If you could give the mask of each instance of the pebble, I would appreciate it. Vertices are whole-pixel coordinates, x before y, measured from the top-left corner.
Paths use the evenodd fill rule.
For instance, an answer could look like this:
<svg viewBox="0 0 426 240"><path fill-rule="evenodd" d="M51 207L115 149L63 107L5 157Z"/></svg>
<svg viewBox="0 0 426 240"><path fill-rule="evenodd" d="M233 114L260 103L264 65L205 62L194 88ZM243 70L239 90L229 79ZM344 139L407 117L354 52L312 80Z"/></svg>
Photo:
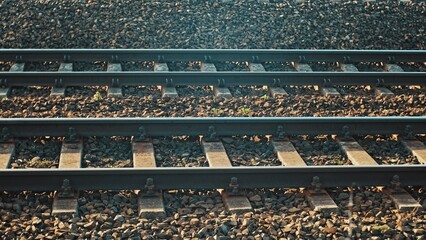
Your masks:
<svg viewBox="0 0 426 240"><path fill-rule="evenodd" d="M114 217L114 221L123 222L124 221L124 217L121 215L117 215Z"/></svg>
<svg viewBox="0 0 426 240"><path fill-rule="evenodd" d="M27 15L20 18L13 14L10 7L6 7L1 12L3 22L8 23L2 31L4 48L16 47L57 48L62 43L65 47L108 48L117 47L140 48L213 48L246 48L256 46L256 48L305 48L314 46L318 48L383 48L386 44L396 49L399 43L404 47L412 46L424 50L419 33L409 31L410 26L414 29L423 29L421 23L414 22L410 24L395 20L405 12L408 19L418 19L422 17L421 13L422 5L407 6L387 3L391 7L386 9L377 2L367 6L362 2L351 2L339 5L326 2L312 2L300 5L287 2L270 2L266 3L255 1L246 2L225 0L218 2L186 1L173 4L155 1L142 4L136 1L128 0L120 6L105 4L101 7L93 7L90 3L80 2L72 4L65 1L60 1L61 7L43 8L35 4L30 4L23 7L14 4L14 12L23 12L25 8L31 10ZM118 19L117 23L92 20L107 15ZM104 32L117 37L99 42L99 35ZM134 31L146 33L153 32L156 37L150 35L140 38ZM45 29L59 28L64 30L52 35ZM384 31L392 22L399 31ZM390 41L394 39L403 39L404 33L410 41ZM357 22L364 20L365 27L360 30ZM349 15L354 19L350 22L337 20L348 19ZM27 24L24 29L16 29L15 25L20 26ZM70 24L79 22L78 30ZM181 18L183 13L188 14L189 19ZM251 21L243 21L236 13ZM62 41L59 39L73 39L74 41ZM120 23L124 27L114 28ZM71 12L65 9L79 9ZM280 41L272 41L267 39L280 39ZM90 22L80 17L86 16ZM321 25L323 21L331 25ZM296 26L288 30L286 26ZM42 17L37 14L43 12ZM311 31L314 27L318 31ZM378 21L378 16L383 21ZM157 25L153 27L154 21ZM201 36L196 38L190 36ZM365 14L355 14L361 12Z"/></svg>
<svg viewBox="0 0 426 240"><path fill-rule="evenodd" d="M193 225L198 225L200 222L201 221L197 218L193 218L190 220L190 224Z"/></svg>
<svg viewBox="0 0 426 240"><path fill-rule="evenodd" d="M87 1L60 1L56 3L42 4L31 2L27 4L16 4L12 1L2 1L0 9L0 22L4 23L0 31L0 42L3 48L216 48L264 48L407 49L426 49L421 35L425 28L420 21L397 21L401 15L405 19L422 19L426 5L417 1L407 5L379 1L366 4L360 1L349 1L339 5L321 1L310 1L299 6L289 2L275 1L259 4L255 1L228 1L226 10L217 2L190 1L192 5L183 2L152 1L144 2L125 0L112 4L100 1L97 5ZM116 238L149 239L160 237L178 239L200 238L213 239L226 239L225 235L231 235L235 238L258 239L274 238L273 233L281 231L286 239L311 238L320 239L331 238L317 229L302 229L310 223L317 224L324 215L314 213L311 218L303 219L304 210L298 207L304 200L298 197L287 201L280 193L269 193L264 204L260 195L253 194L253 202L260 202L254 212L236 216L237 220L231 220L232 215L223 213L223 204L213 196L205 197L214 200L212 214L201 215L198 224L191 224L192 218L183 216L201 213L192 197L180 202L178 197L169 201L168 212L178 212L173 217L176 231L170 233L160 232L162 228L155 228L156 221L165 221L162 225L172 225L170 220L143 221L134 216L136 230L124 229L114 226L110 221L124 222L123 214L134 215L131 205L124 214L122 204L129 204L119 196L101 195L101 202L94 204L91 199L80 201L81 218L68 226L66 221L61 221L57 226L64 229L69 228L75 235L55 232L54 218L39 207L41 198L31 195L18 197L26 200L19 203L3 194L0 208L3 225L0 235L7 239L79 238L108 239ZM100 102L92 100L93 90L70 90L72 96L59 99L49 97L49 89L34 90L23 88L13 91L11 99L2 101L0 117L86 117L213 116L212 112L202 107L214 105L227 116L236 116L242 106L258 107L258 111L253 111L253 116L375 116L379 115L394 116L426 115L424 95L417 98L419 91L400 90L397 96L381 100L371 96L363 96L364 102L360 104L361 96L347 95L343 98L331 99L316 95L310 96L293 95L289 98L279 98L274 102L255 96L247 96L244 88L236 89L234 94L243 96L217 103L211 95L196 99L189 97L166 101L156 96L132 96L114 99L103 98ZM364 194L354 207L360 206L359 220L351 219L356 225L371 224L386 217L396 227L395 213L384 208L379 216L376 210L364 221L364 213L386 204L379 198L374 198L378 193ZM60 148L49 146L43 155L36 151L45 150L40 143L35 152L25 158L18 156L21 151L17 146L17 158L10 166L17 168L29 162L37 162L52 155L53 166ZM409 234L424 235L425 223L421 220L403 228L404 233L389 232L389 239L405 239L413 236ZM338 221L347 222L347 217L329 215L332 219L321 224L325 233L347 236ZM354 230L361 231L347 238L381 238L370 235L371 225ZM95 153L85 153L85 164L100 167L94 163L103 156ZM106 217L88 218L90 211L98 211L94 206L103 209L108 208ZM190 152L182 146L178 155L187 158L196 155L192 145ZM131 151L112 149L107 145L100 148L89 144L86 149L98 149L121 153ZM22 226L26 235L22 236L7 225ZM269 195L278 196L271 200L273 209L265 208ZM163 150L160 156L165 163L170 160ZM348 199L345 192L335 198L340 201ZM47 224L41 235L36 225ZM425 214L420 210L419 215L407 219L417 219ZM128 160L132 158L128 155L116 158ZM315 151L315 147L306 146L307 151ZM31 216L25 220L21 219L23 213ZM106 35L116 37L105 39L98 39ZM155 146L164 142L154 139ZM109 18L117 19L116 23L108 22ZM140 34L131 34L136 31L145 36L140 40ZM105 160L108 165L117 161ZM340 21L349 17L354 21ZM278 214L276 220L268 216ZM253 226L238 230L240 222L242 227ZM235 141L223 140L229 145ZM389 162L398 163L393 157ZM105 90L101 90L101 95L105 97ZM394 39L409 39L400 42ZM41 222L40 217L49 221ZM221 21L211 21L212 17ZM366 27L360 27L359 23L363 23ZM399 31L389 31L392 27ZM27 202L34 204L31 208Z"/></svg>
<svg viewBox="0 0 426 240"><path fill-rule="evenodd" d="M258 202L262 200L260 196L259 195L255 195L251 197L250 196L249 200L254 202Z"/></svg>
<svg viewBox="0 0 426 240"><path fill-rule="evenodd" d="M85 229L86 228L90 229L93 228L96 224L96 222L94 221L92 221L83 225Z"/></svg>

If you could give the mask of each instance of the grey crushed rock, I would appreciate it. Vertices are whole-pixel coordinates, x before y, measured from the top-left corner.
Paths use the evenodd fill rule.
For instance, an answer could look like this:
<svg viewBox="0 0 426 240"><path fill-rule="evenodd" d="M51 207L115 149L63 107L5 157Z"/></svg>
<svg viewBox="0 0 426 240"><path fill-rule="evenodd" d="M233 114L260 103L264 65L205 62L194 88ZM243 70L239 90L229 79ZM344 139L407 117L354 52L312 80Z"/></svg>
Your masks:
<svg viewBox="0 0 426 240"><path fill-rule="evenodd" d="M308 1L299 5L291 1L270 1L266 4L255 1L233 1L227 4L220 1L184 1L180 2L166 1L140 1L128 0L114 4L105 0L95 3L83 1L61 1L44 4L33 2L19 4L12 1L3 1L0 5L0 22L4 23L0 35L0 45L4 48L255 48L270 49L274 48L329 49L425 49L424 33L425 27L424 20L425 1L413 1L409 5L389 0L366 3L362 1L344 1L338 4L330 1ZM410 21L401 21L401 19L410 19Z"/></svg>

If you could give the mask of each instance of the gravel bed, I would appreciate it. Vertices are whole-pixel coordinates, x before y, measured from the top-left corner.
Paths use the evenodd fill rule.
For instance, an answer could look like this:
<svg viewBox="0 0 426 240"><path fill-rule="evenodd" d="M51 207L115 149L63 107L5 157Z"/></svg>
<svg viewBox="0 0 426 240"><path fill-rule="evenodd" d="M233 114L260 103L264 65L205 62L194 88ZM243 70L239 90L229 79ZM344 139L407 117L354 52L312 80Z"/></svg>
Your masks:
<svg viewBox="0 0 426 240"><path fill-rule="evenodd" d="M368 135L368 136L356 138L360 145L380 164L390 165L401 164L419 164L417 158L410 153L403 145L400 141L398 141L391 137L387 136L372 136Z"/></svg>
<svg viewBox="0 0 426 240"><path fill-rule="evenodd" d="M178 93L179 97L186 96L207 96L213 93L209 86L177 86L176 89ZM201 71L201 62L173 62L167 64L169 68L169 71Z"/></svg>
<svg viewBox="0 0 426 240"><path fill-rule="evenodd" d="M306 95L292 95L274 98L260 94L255 96L234 97L230 99L218 99L211 95L182 97L174 99L163 99L141 93L142 97L130 95L123 98L107 98L106 87L99 88L67 88L66 97L49 97L50 92L45 91L41 95L39 91L34 91L28 96L24 97L12 95L10 98L1 100L0 109L0 116L4 118L23 117L147 117L183 117L196 116L200 117L213 116L299 116L421 116L426 115L426 95L410 94L414 90L401 91L401 95L384 98L377 97L373 94L369 95L347 95L340 97L326 97L322 96L312 88L289 88L285 89L292 94L297 92L310 93ZM47 106L37 111L33 111L36 103ZM159 90L151 92L158 96Z"/></svg>
<svg viewBox="0 0 426 240"><path fill-rule="evenodd" d="M121 62L122 70L123 71L154 71L154 63L152 62Z"/></svg>
<svg viewBox="0 0 426 240"><path fill-rule="evenodd" d="M107 71L108 62L74 62L73 65L73 71Z"/></svg>
<svg viewBox="0 0 426 240"><path fill-rule="evenodd" d="M424 88L422 89L421 87L413 86L392 86L388 87L394 94L399 95L405 95L414 99L412 100L415 101L418 99L424 98L426 95L426 89Z"/></svg>
<svg viewBox="0 0 426 240"><path fill-rule="evenodd" d="M405 63L396 63L406 72L425 72L426 70L426 65L423 63L419 63L415 62L407 63L403 62Z"/></svg>
<svg viewBox="0 0 426 240"><path fill-rule="evenodd" d="M118 168L131 167L133 166L131 145L129 137L92 137L88 138L83 138L83 153L82 168Z"/></svg>
<svg viewBox="0 0 426 240"><path fill-rule="evenodd" d="M12 87L10 92L9 97L13 98L14 97L23 98L23 99L27 98L31 99L32 98L40 98L40 97L44 98L48 98L50 95L51 91L51 87L50 87L30 86L28 87ZM42 104L44 103L40 103L38 104Z"/></svg>
<svg viewBox="0 0 426 240"><path fill-rule="evenodd" d="M336 64L338 63L320 62L317 62L313 63L308 63L308 64L312 69L314 71L329 71L338 72L342 72L341 68Z"/></svg>
<svg viewBox="0 0 426 240"><path fill-rule="evenodd" d="M274 149L271 143L268 138L261 136L247 136L243 137L231 137L223 138L222 141L226 150L228 156L233 166L278 166L282 165L274 151Z"/></svg>
<svg viewBox="0 0 426 240"><path fill-rule="evenodd" d="M322 94L313 86L286 86L288 87L284 87L284 88L288 94L295 95L308 95L315 96L319 96Z"/></svg>
<svg viewBox="0 0 426 240"><path fill-rule="evenodd" d="M69 100L76 99L82 100L85 101L94 101L99 103L107 99L107 95L108 87L106 86L88 86L86 87L67 87L65 93L65 97L70 97Z"/></svg>
<svg viewBox="0 0 426 240"><path fill-rule="evenodd" d="M61 145L62 141L58 138L40 137L36 138L19 138L15 140L15 151L12 158L10 165L11 168L57 168L59 163Z"/></svg>
<svg viewBox="0 0 426 240"><path fill-rule="evenodd" d="M233 87L229 87L229 89L233 97L256 96L265 98L269 98L269 94L267 88L262 86L248 86L244 87L238 86L231 86Z"/></svg>
<svg viewBox="0 0 426 240"><path fill-rule="evenodd" d="M383 72L384 70L382 63L369 62L367 63L355 63L354 65L357 67L360 72Z"/></svg>
<svg viewBox="0 0 426 240"><path fill-rule="evenodd" d="M307 165L351 165L351 162L347 158L347 157L341 149L339 144L329 136L298 136L291 139L291 141Z"/></svg>
<svg viewBox="0 0 426 240"><path fill-rule="evenodd" d="M95 191L93 192L85 192L79 199L79 217L77 217L68 222L68 231L65 232L63 237L70 235L80 238L96 238L115 239L141 236L138 230L141 226L140 221L137 216L137 199L132 191L122 191L118 192L112 191Z"/></svg>
<svg viewBox="0 0 426 240"><path fill-rule="evenodd" d="M0 62L0 72L9 71L11 67L13 64L12 62Z"/></svg>
<svg viewBox="0 0 426 240"><path fill-rule="evenodd" d="M218 63L215 63L216 69L218 71L247 71L251 70L249 68L248 62L222 62Z"/></svg>
<svg viewBox="0 0 426 240"><path fill-rule="evenodd" d="M298 5L292 1L263 3L255 1L234 1L230 4L220 2L186 1L179 2L165 1L142 1L127 0L115 3L103 0L95 4L89 1L68 1L61 0L53 2L29 2L24 5L11 1L2 1L0 9L0 21L2 25L0 45L4 48L261 48L270 49L274 48L365 49L425 49L424 2L418 1L408 4L401 4L396 1L379 1L367 4L361 1L348 1L338 4L328 1L311 1ZM401 21L401 19L410 19L410 21Z"/></svg>
<svg viewBox="0 0 426 240"><path fill-rule="evenodd" d="M341 95L353 95L369 97L370 95L370 97L375 95L374 89L369 86L337 86L336 88Z"/></svg>
<svg viewBox="0 0 426 240"><path fill-rule="evenodd" d="M217 191L172 191L164 192L165 207L168 215L166 218L149 220L137 217L137 197L130 191L115 192L109 191L82 192L79 199L79 216L59 219L50 216L53 194L25 192L19 193L2 193L0 207L1 216L0 231L5 238L34 238L38 237L53 238L74 238L85 239L89 238L120 239L126 238L141 239L173 239L185 238L218 239L218 237L256 239L282 237L287 239L336 238L343 237L355 239L379 239L383 237L393 239L413 238L420 239L426 226L425 211L403 212L396 211L388 197L382 194L375 189L359 188L353 190L353 208L348 207L350 193L345 189L329 189L331 194L341 208L338 213L320 213L311 211L303 194L297 189L288 189L254 190L247 193L255 212L238 215L226 213L220 195ZM418 192L417 197L425 199L425 192Z"/></svg>
<svg viewBox="0 0 426 240"><path fill-rule="evenodd" d="M296 71L294 67L292 66L290 62L265 62L261 64L264 66L264 67L266 71L288 71L292 72Z"/></svg>
<svg viewBox="0 0 426 240"><path fill-rule="evenodd" d="M167 63L170 72L171 71L200 71L201 69L201 62L170 62L172 63Z"/></svg>
<svg viewBox="0 0 426 240"><path fill-rule="evenodd" d="M156 161L157 167L208 167L208 163L204 154L199 138L193 137L167 137L163 138L157 138L153 140Z"/></svg>
<svg viewBox="0 0 426 240"><path fill-rule="evenodd" d="M407 187L405 188L410 195L420 203L422 204L423 209L425 209L426 205L426 192L424 188L420 187Z"/></svg>
<svg viewBox="0 0 426 240"><path fill-rule="evenodd" d="M216 1L138 1L126 0L112 3L108 1L52 1L19 3L12 1L0 2L0 45L4 48L248 48L385 49L426 49L424 14L426 6L423 0L408 4L401 4L396 1L379 1L372 3L349 1L338 4L327 1L311 1L298 5L290 1L271 1L267 4L240 0L227 4ZM137 217L136 196L129 192L86 192L79 200L79 217L61 220L49 216L53 194L23 192L18 194L2 192L0 204L0 235L6 239L39 239L43 238L112 239L198 238L213 239L237 238L256 239L280 238L297 239L384 239L424 238L426 226L425 210L404 213L396 210L387 197L373 189L356 189L354 193L354 207L347 213L348 191L335 189L333 195L343 209L336 214L316 213L310 210L303 195L297 189L248 191L248 195L255 212L236 216L225 213L219 193L215 191L170 191L165 194L165 205L169 216L163 220L145 220ZM124 88L125 94L139 94L122 98L106 98L106 87L67 89L67 97L48 97L48 90L35 91L19 90L9 98L1 101L0 117L89 117L248 116L425 116L425 95L416 95L411 90L401 89L401 94L391 98L379 99L373 95L363 96L352 94L339 98L326 98L305 88L289 90L292 94L307 92L312 96L290 96L276 99L259 96L249 96L217 100L210 96L173 99L158 99L157 93L145 94L150 88ZM166 160L169 155L174 165L208 165L197 139L161 139L156 145L156 153ZM106 71L106 63L91 64L74 65L74 71ZM425 203L425 192L415 195ZM187 150L190 154L187 161L183 156ZM237 66L242 70L248 71L247 66ZM278 69L286 69L286 66L272 66ZM194 161L188 163L192 156Z"/></svg>
<svg viewBox="0 0 426 240"><path fill-rule="evenodd" d="M137 97L143 97L143 101L150 101L154 102L158 100L155 100L161 98L161 90L156 86L130 86L128 87L124 87L122 88L123 96L128 97L132 97L130 96ZM133 104L131 99L128 103L132 105L134 107L139 104L134 103Z"/></svg>
<svg viewBox="0 0 426 240"><path fill-rule="evenodd" d="M177 86L176 89L179 96L180 97L199 97L210 96L214 94L210 86Z"/></svg>
<svg viewBox="0 0 426 240"><path fill-rule="evenodd" d="M1 192L0 212L1 218L0 229L1 239L24 239L24 237L28 238L32 236L34 240L40 233L42 236L55 236L55 220L50 216L53 199L53 194L43 192L39 193L33 192L21 192L19 193Z"/></svg>
<svg viewBox="0 0 426 240"><path fill-rule="evenodd" d="M346 215L345 222L349 222L347 230L351 232L353 237L357 239L364 239L369 238L374 239L422 239L421 236L424 236L424 229L426 221L424 210L414 211L410 212L396 211L391 200L385 195L375 188L355 188L352 194L346 190L342 190L329 191L332 195L340 207L347 209ZM353 196L352 207L348 207L348 203L351 195Z"/></svg>
<svg viewBox="0 0 426 240"><path fill-rule="evenodd" d="M165 202L165 209L168 216L173 216L174 220L182 219L191 218L191 215L195 215L192 217L199 217L211 215L215 215L219 213L223 213L225 210L221 195L218 191L214 190L197 191L195 190L171 190L173 191L168 191L163 194Z"/></svg>
<svg viewBox="0 0 426 240"><path fill-rule="evenodd" d="M24 71L58 71L60 64L61 63L55 62L29 62L24 64Z"/></svg>

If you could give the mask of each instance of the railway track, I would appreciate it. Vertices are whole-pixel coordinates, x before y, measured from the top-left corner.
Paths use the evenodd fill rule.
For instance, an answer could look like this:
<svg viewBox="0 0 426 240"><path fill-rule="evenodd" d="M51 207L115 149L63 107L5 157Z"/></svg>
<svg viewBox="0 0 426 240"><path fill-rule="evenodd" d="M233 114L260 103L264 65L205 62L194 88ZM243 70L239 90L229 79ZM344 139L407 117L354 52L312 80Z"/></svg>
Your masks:
<svg viewBox="0 0 426 240"><path fill-rule="evenodd" d="M97 190L101 189L114 190L129 190L140 189L139 207L141 216L165 216L161 190L172 189L223 189L223 200L229 211L242 212L251 210L251 204L244 195L244 189L259 188L272 188L305 187L305 192L313 208L319 210L336 210L337 206L324 188L331 187L394 186L384 190L394 201L398 208L412 209L421 206L402 187L407 186L424 186L426 169L423 165L380 165L351 137L355 135L397 134L406 148L415 155L420 163L426 164L426 146L415 138L416 134L426 134L426 117L345 117L339 118L179 118L61 119L0 119L2 153L1 157L0 188L7 191L57 191L56 199L53 205L53 214L71 214L77 211L78 190ZM133 168L95 169L81 169L83 146L81 138L92 136L132 136ZM203 137L201 143L210 167L161 168L156 166L152 137L182 135ZM58 169L8 169L14 150L13 138L28 137L35 136L64 137ZM282 166L258 167L232 167L220 138L234 135L272 135L271 143ZM340 166L307 166L288 138L289 135L337 135L336 139L352 164Z"/></svg>
<svg viewBox="0 0 426 240"><path fill-rule="evenodd" d="M0 120L0 187L5 191L40 191L55 192L49 213L54 216L74 216L81 213L81 196L91 196L83 192L94 190L130 190L137 200L137 217L147 218L164 217L169 214L175 214L166 205L169 189L218 189L225 209L232 213L245 213L254 211L253 188L303 188L303 195L313 210L321 212L343 211L332 189L341 187L350 189L367 186L378 186L382 193L388 195L397 209L406 210L420 209L422 202L412 192L406 190L408 186L426 186L424 178L426 160L424 143L415 138L416 134L426 134L425 117L355 118L279 118L154 118L60 119L4 118ZM67 87L95 86L107 86L109 96L122 98L126 86L161 86L162 97L178 97L176 86L210 86L217 97L232 97L231 87L260 85L267 86L272 97L287 95L287 86L299 86L316 85L323 95L338 96L340 86L370 86L381 96L394 94L384 86L425 85L425 72L409 72L414 68L406 67L414 61L420 66L426 59L423 51L261 50L32 50L0 50L0 61L9 62L10 72L0 72L2 95L7 97L12 87L33 86L52 86L51 95L64 96ZM157 161L156 142L162 137L179 136L193 136L201 146L206 162L205 167L175 167L165 167ZM27 169L18 169L12 166L17 145L24 137L59 137L60 150L56 169L37 169L25 167L25 162L18 166ZM87 138L98 137L121 136L131 140L130 163L127 168L91 168L84 154L88 149ZM268 143L279 166L251 166L235 163L228 151L233 144L227 144L230 136L268 135ZM310 166L294 140L297 135L335 135L334 140L348 162L338 166ZM388 136L398 134L398 142L421 164L399 165L386 165L368 153L355 136L378 135ZM94 62L102 62L106 71L74 71L76 65L89 65ZM183 71L174 65L180 63L197 62L197 71ZM381 63L380 71L372 71L359 68L364 63ZM141 62L149 66L148 71L122 71L125 65L137 69ZM218 71L222 69L232 70L236 63L246 62L246 71ZM279 71L267 71L269 63L278 63L287 66ZM338 63L332 70L317 71L319 62L323 65ZM33 63L41 63L41 68L34 67ZM403 73L402 68L409 70ZM12 101L6 98L5 103Z"/></svg>
<svg viewBox="0 0 426 240"><path fill-rule="evenodd" d="M175 97L179 96L174 86L211 86L216 96L223 97L231 97L231 93L227 87L260 85L267 86L272 96L283 95L287 94L283 87L288 86L299 86L314 85L319 87L324 95L337 96L341 94L333 87L338 86L358 86L369 85L374 87L378 95L390 95L394 94L384 86L406 86L410 85L425 86L426 72L405 72L397 63L402 64L416 62L422 64L426 61L426 51L420 50L275 50L193 50L174 49L142 50L120 49L111 50L97 49L52 49L48 50L32 49L1 49L0 54L0 62L15 62L8 72L0 72L0 84L2 88L2 95L7 96L11 87L18 86L53 86L52 95L65 95L65 87L78 86L108 86L108 95L122 96L122 86L161 86L163 97ZM73 72L73 62L98 62L108 62L107 72L97 72L89 71ZM55 62L60 64L57 72L36 71L24 72L26 62ZM168 63L175 62L200 62L200 71L185 72L179 71L169 71ZM122 62L153 62L153 71L122 71ZM247 62L249 71L217 71L215 64L222 63L229 64L235 62ZM291 63L295 72L277 71L266 71L262 63L269 62ZM337 63L341 72L331 71L312 71L310 64L319 63ZM379 63L383 65L382 72L360 72L355 63Z"/></svg>

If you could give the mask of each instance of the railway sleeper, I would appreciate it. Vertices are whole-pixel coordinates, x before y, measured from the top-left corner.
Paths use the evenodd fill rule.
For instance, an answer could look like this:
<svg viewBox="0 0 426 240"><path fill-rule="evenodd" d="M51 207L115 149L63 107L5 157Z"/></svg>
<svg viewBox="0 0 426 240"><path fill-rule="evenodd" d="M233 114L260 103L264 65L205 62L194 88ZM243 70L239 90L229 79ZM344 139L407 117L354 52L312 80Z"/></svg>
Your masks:
<svg viewBox="0 0 426 240"><path fill-rule="evenodd" d="M271 96L273 97L284 96L288 95L288 94L283 87L279 86L268 86L268 90ZM249 63L249 68L251 72L264 72L266 71L264 67L261 63Z"/></svg>
<svg viewBox="0 0 426 240"><path fill-rule="evenodd" d="M138 216L146 218L161 218L166 216L162 194L161 190L155 190L154 179L147 179L144 189L135 191L136 194L138 194ZM156 168L156 165L154 149L152 142L150 140L144 139L144 141L139 141L134 138L132 143L133 161L133 168Z"/></svg>
<svg viewBox="0 0 426 240"><path fill-rule="evenodd" d="M229 89L222 85L225 83L221 82L218 82L218 85L214 86L210 86L214 93L214 96L220 98L231 98L232 96L232 95ZM216 66L212 63L208 63L202 62L201 65L201 71L206 72L217 72Z"/></svg>
<svg viewBox="0 0 426 240"><path fill-rule="evenodd" d="M110 85L108 88L108 96L111 97L121 97L123 96L122 92L122 88L119 85L119 79L112 79L111 87ZM120 63L108 63L107 70L109 72L120 72L122 71L122 67Z"/></svg>
<svg viewBox="0 0 426 240"><path fill-rule="evenodd" d="M326 190L320 187L319 179L315 184L317 184L315 188L305 188L304 193L311 207L316 211L325 211L329 212L338 210L338 207ZM272 144L277 155L283 166L306 166L306 164L291 142L287 139L276 141L272 141Z"/></svg>
<svg viewBox="0 0 426 240"><path fill-rule="evenodd" d="M338 136L337 140L341 146L342 149L346 154L353 165L379 165L362 147L357 141L352 138L345 137L340 139ZM391 182L391 188L384 188L383 193L387 194L393 201L396 207L401 210L412 210L417 208L421 208L421 206L407 191L400 187L397 187L401 184L399 181L399 177L395 177Z"/></svg>
<svg viewBox="0 0 426 240"><path fill-rule="evenodd" d="M57 79L57 83L56 86L52 87L50 96L65 96L66 88L62 86L61 79ZM72 72L73 70L73 64L71 63L61 63L59 67L58 72Z"/></svg>
<svg viewBox="0 0 426 240"><path fill-rule="evenodd" d="M326 85L320 87L316 86L314 87L320 89L321 93L325 96L331 96L336 97L340 96L340 94L337 90L337 89L333 87L327 86L327 83L323 83ZM313 72L313 71L310 65L308 64L296 62L292 62L293 67L299 72Z"/></svg>
<svg viewBox="0 0 426 240"><path fill-rule="evenodd" d="M1 86L0 87L0 98L6 98L9 96L11 88L7 85L7 81L5 80L0 82ZM11 67L9 71L10 72L22 72L24 71L25 63L20 63L20 62L18 63L14 63Z"/></svg>
<svg viewBox="0 0 426 240"><path fill-rule="evenodd" d="M161 191L157 191L153 180L147 180L145 185L138 194L139 215L143 217L160 217L165 216L164 205ZM52 214L59 216L63 214L76 214L78 194L73 188L72 182L67 181L63 181L61 190L55 193L55 197ZM228 210L232 212L239 213L247 211L251 211L251 205L244 193L239 187L239 183L237 179L231 178L228 188L222 191L223 202ZM305 188L304 192L310 204L314 210L321 211L333 211L338 209L332 198L321 186L320 178L314 178L310 187ZM398 176L394 176L388 187L384 188L383 192L389 196L394 202L397 208L403 210L411 210L422 206L404 190ZM81 164L81 158L83 145L81 139L70 136L71 141L65 141L62 146L59 168L79 168ZM302 166L306 165L290 141L283 136L278 140L274 140L272 143L279 159L284 166ZM379 165L362 148L355 140L346 136L345 138L340 137L336 138L354 165ZM155 157L152 143L147 139L143 139L146 141L135 141L132 143L134 160L134 168L140 168L155 167ZM232 166L223 145L220 141L214 141L210 142L202 141L203 147L211 168L212 167L228 167ZM403 139L407 148L424 154L425 148L424 144L420 143L415 139ZM1 143L2 157L5 163L9 161L13 152L14 144L10 142ZM73 136L73 130L69 133ZM370 159L366 163L365 159Z"/></svg>
<svg viewBox="0 0 426 240"><path fill-rule="evenodd" d="M52 209L52 215L55 216L70 215L74 215L78 213L78 204L79 192L72 189L71 183L65 179L62 185L61 191L55 192L55 194ZM83 143L82 139L75 139L72 137L67 138L73 141L66 141L62 144L59 162L59 169L72 169L81 168L81 163L83 151Z"/></svg>
<svg viewBox="0 0 426 240"><path fill-rule="evenodd" d="M172 83L170 79L170 83L169 86L165 85L167 86L161 85L163 86L158 86L161 92L161 96L164 98L174 98L178 97L178 94L176 88L172 86ZM167 63L155 63L154 66L154 71L157 72L168 72L169 70Z"/></svg>
<svg viewBox="0 0 426 240"><path fill-rule="evenodd" d="M219 189L218 190L222 195L222 199L227 210L231 212L241 214L239 213L247 212L252 210L251 204L246 196L238 191L238 186L237 179L232 179L229 187L227 190ZM210 167L232 167L231 162L221 141L212 141L208 142L203 140L202 144L203 150L205 154Z"/></svg>

